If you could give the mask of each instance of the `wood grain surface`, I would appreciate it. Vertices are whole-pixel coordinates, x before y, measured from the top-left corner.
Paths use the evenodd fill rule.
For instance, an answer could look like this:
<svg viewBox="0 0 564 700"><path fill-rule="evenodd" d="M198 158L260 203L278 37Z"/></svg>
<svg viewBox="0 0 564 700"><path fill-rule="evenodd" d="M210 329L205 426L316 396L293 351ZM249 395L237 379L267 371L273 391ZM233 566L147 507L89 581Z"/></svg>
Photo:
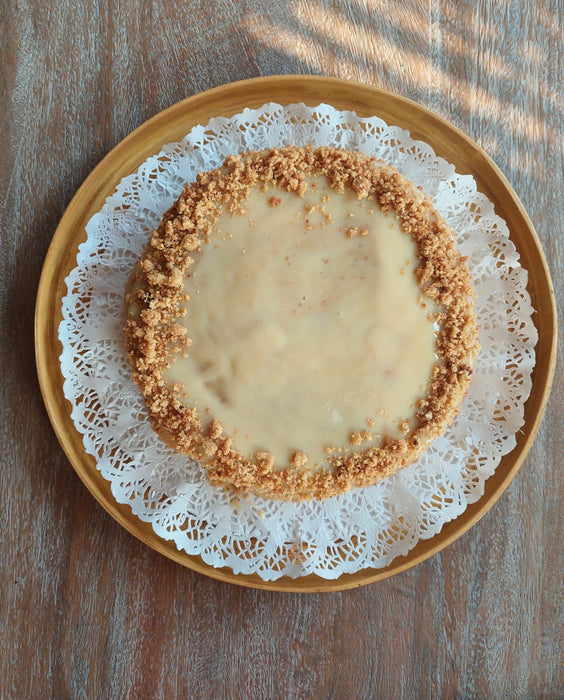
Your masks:
<svg viewBox="0 0 564 700"><path fill-rule="evenodd" d="M33 316L39 275L54 229L77 188L102 157L136 126L178 100L226 82L263 75L297 73L330 75L369 83L407 96L446 118L484 147L508 178L536 227L558 288L563 271L562 4L559 0L462 2L278 0L143 1L5 0L0 4L0 112L1 360L0 581L0 698L563 698L562 659L562 361L558 363L554 387L541 429L520 472L495 507L464 536L440 554L397 576L354 591L304 595L252 590L215 581L178 566L137 541L104 512L75 475L55 437L41 399L34 363Z"/></svg>

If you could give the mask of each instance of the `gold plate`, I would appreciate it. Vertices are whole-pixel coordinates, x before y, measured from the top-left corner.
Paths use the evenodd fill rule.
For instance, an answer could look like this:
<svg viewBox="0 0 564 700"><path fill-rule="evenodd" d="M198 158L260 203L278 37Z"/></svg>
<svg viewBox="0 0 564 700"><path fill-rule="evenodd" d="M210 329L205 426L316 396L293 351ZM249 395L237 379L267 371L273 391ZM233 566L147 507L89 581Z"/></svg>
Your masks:
<svg viewBox="0 0 564 700"><path fill-rule="evenodd" d="M43 397L52 424L62 447L74 468L91 493L116 521L142 541L174 561L213 578L250 587L282 591L313 592L345 590L377 581L406 570L441 550L463 534L496 502L518 471L530 448L539 426L548 398L556 360L556 312L553 288L545 258L531 222L506 178L481 148L451 124L412 101L384 90L354 82L319 76L274 76L231 83L188 98L161 112L131 133L104 158L83 183L63 215L46 256L38 291L35 319L36 362ZM101 209L122 178L134 172L150 156L159 152L164 144L179 141L195 126L218 116L230 117L247 107L255 108L272 101L283 104L299 102L312 106L325 102L340 110L353 110L363 117L378 116L388 123L410 130L411 136L432 146L436 154L454 165L458 174L472 174L480 191L494 203L496 213L506 221L523 266L529 272L528 287L535 313L533 319L539 333L531 394L525 405L524 425L516 436L517 446L502 459L494 474L486 481L484 495L431 539L421 541L405 556L399 557L383 569L365 569L330 581L312 574L296 579L285 577L272 582L264 581L257 575L235 574L228 568L217 569L205 563L201 558L178 550L174 543L160 539L149 524L138 519L127 505L116 503L108 483L97 470L95 459L84 451L82 437L73 424L70 404L64 397L59 357L61 348L58 338L62 299L67 292L64 279L75 266L78 247L86 238L85 227L90 218Z"/></svg>

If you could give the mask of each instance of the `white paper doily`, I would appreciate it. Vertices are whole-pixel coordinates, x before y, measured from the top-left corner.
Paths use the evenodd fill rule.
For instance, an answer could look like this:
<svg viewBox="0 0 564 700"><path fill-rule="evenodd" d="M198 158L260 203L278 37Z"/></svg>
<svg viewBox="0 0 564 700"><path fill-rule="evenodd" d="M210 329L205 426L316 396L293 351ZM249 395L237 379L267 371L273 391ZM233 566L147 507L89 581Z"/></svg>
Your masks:
<svg viewBox="0 0 564 700"><path fill-rule="evenodd" d="M87 226L87 240L79 248L76 268L68 275L59 332L64 393L72 405L72 418L100 472L109 481L116 501L128 504L136 516L151 523L155 533L190 554L196 554L212 566L228 566L236 573L257 574L264 580L315 574L328 580L369 567L380 568L409 551L420 539L430 538L482 496L485 482L502 459L516 444L515 435L523 423L524 404L530 392L537 331L531 320L532 309L526 288L527 274L521 267L506 225L494 212L493 204L477 191L473 177L457 175L453 166L436 156L429 145L413 140L409 133L375 117L367 119L323 105L316 106L267 104L229 118L218 118L195 128L179 143L169 144L123 181ZM131 380L123 343L123 300L125 283L153 228L197 172L219 166L228 154L278 145L307 143L360 150L393 165L434 199L435 206L457 234L459 248L468 258L476 289L481 348L472 381L460 415L450 429L427 450L420 461L379 484L321 502L283 503L250 496L233 503L227 493L210 485L201 467L169 449L159 440L146 419L142 397Z"/></svg>

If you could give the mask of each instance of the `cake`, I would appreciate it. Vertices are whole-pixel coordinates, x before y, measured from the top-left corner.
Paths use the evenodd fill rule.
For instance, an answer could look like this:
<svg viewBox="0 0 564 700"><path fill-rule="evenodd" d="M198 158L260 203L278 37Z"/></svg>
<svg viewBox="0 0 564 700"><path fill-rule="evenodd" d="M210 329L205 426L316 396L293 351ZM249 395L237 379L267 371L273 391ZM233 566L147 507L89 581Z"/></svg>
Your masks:
<svg viewBox="0 0 564 700"><path fill-rule="evenodd" d="M421 191L393 168L363 154L330 147L285 147L229 156L220 168L199 174L164 215L136 265L126 293L125 341L133 378L141 390L154 428L172 448L203 464L212 485L280 500L319 500L373 484L417 460L432 441L445 432L457 414L469 384L478 347L473 288L465 259L457 249L454 234Z"/></svg>

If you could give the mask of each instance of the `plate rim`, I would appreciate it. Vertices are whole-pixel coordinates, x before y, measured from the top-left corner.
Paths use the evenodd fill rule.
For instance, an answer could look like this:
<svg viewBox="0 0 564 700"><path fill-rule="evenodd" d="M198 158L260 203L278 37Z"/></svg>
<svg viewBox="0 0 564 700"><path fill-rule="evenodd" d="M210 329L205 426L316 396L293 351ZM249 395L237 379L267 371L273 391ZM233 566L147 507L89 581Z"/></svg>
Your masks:
<svg viewBox="0 0 564 700"><path fill-rule="evenodd" d="M529 451L540 425L548 400L556 363L557 325L554 291L546 259L534 227L510 183L487 153L465 133L443 118L408 98L375 86L328 76L300 75L261 76L225 84L183 99L145 121L114 146L92 170L75 193L58 224L45 257L38 288L35 310L35 344L37 373L44 403L55 433L74 470L97 501L123 528L156 551L186 567L215 579L252 588L292 592L322 592L346 590L382 580L413 567L451 544L471 528L499 499L519 470ZM322 103L333 104L330 94L354 95L358 103L370 112L369 103L394 104L429 119L432 139L421 138L450 163L452 158L439 153L434 142L444 133L471 149L465 160L483 164L509 197L519 223L519 247L510 226L510 236L522 260L536 255L535 271L523 264L529 275L529 286L545 289L537 304L532 318L539 332L531 393L525 404L525 421L520 433L524 434L512 451L503 457L494 474L486 480L482 496L432 538L420 541L407 555L398 557L382 569L366 568L331 580L312 574L294 579L284 576L273 581L265 581L256 574L235 574L230 568L216 568L206 563L197 555L189 555L155 533L150 524L133 515L130 507L114 500L109 484L97 469L95 459L85 451L80 434L72 421L70 404L64 396L59 357L62 349L58 336L62 297L66 294L65 276L75 266L78 246L86 237L85 229L78 230L70 226L78 217L87 220L100 209L92 207L102 198L111 195L119 181L137 167L121 174L126 164L117 167L117 176L111 178L106 166L121 157L130 166L140 154L131 148L148 133L153 153L173 139L166 139L153 147L157 135L181 121L187 133L200 119L186 121L190 116L220 105L220 111L209 112L208 117L232 115L246 107L273 102L284 104L301 101L311 106ZM292 100L280 100L280 94L299 92ZM535 409L531 415L531 397L537 391ZM148 157L142 153L136 167ZM540 322L549 333L540 334ZM498 201L492 199L497 213ZM359 112L352 104L348 109ZM412 138L420 138L411 130Z"/></svg>

